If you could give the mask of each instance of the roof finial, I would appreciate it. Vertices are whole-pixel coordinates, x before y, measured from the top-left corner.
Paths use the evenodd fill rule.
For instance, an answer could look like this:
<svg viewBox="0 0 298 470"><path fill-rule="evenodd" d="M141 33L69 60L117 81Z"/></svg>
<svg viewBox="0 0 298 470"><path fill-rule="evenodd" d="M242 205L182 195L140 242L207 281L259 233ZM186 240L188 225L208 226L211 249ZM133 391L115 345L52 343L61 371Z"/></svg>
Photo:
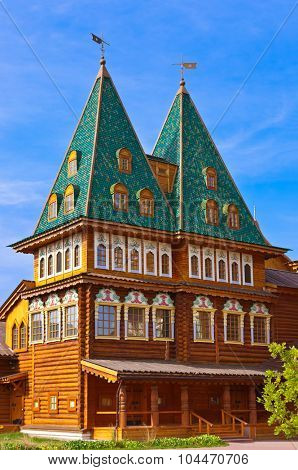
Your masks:
<svg viewBox="0 0 298 470"><path fill-rule="evenodd" d="M172 64L180 67L180 72L181 76L180 81L180 87L184 87L185 86L184 71L186 69L194 69L197 67L197 63L195 62L183 62L183 57L181 57L181 61L180 63Z"/></svg>
<svg viewBox="0 0 298 470"><path fill-rule="evenodd" d="M105 65L106 61L104 55L105 49L105 45L110 45L109 43L105 42L103 38L103 33L100 38L92 33L91 32L92 38L92 40L101 45L101 57L100 64L101 66Z"/></svg>

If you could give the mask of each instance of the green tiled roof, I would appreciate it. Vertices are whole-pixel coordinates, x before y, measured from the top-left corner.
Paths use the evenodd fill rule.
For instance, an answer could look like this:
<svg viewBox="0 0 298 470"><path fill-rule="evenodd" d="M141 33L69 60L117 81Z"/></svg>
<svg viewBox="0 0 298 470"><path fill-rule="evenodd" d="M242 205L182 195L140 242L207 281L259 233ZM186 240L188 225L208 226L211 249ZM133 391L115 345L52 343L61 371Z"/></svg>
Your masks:
<svg viewBox="0 0 298 470"><path fill-rule="evenodd" d="M248 243L267 245L266 241L254 221L245 203L221 157L204 123L188 93L185 88L181 87L173 102L152 154L179 165L173 191L170 197L172 206L176 215L176 222L178 230ZM215 226L206 224L205 217L204 202L209 199L213 199L218 202L219 212L219 225ZM238 207L240 218L240 230L230 229L227 224L226 206L232 203ZM216 191L207 189L204 177L204 170L208 166L216 169L218 182ZM182 218L178 217L182 206Z"/></svg>

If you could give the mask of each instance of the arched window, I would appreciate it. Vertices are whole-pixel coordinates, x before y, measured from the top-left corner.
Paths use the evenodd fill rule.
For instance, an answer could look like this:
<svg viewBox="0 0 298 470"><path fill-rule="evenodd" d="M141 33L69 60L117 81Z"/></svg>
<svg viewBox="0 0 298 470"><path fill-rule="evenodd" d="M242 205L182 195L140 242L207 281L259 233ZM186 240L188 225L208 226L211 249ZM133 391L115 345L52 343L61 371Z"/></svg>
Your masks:
<svg viewBox="0 0 298 470"><path fill-rule="evenodd" d="M155 273L155 259L154 254L152 251L148 251L146 255L146 268L147 273Z"/></svg>
<svg viewBox="0 0 298 470"><path fill-rule="evenodd" d="M130 174L132 170L132 155L130 151L126 148L121 148L123 149L118 150L116 154L117 154L119 171L122 173Z"/></svg>
<svg viewBox="0 0 298 470"><path fill-rule="evenodd" d="M128 190L123 184L119 183L117 184L112 186L112 187L111 191L113 195L114 209L120 211L127 211L128 209Z"/></svg>
<svg viewBox="0 0 298 470"><path fill-rule="evenodd" d="M212 200L208 200L206 204L206 220L207 224L213 225L217 225L218 223L218 205L216 201Z"/></svg>
<svg viewBox="0 0 298 470"><path fill-rule="evenodd" d="M139 272L139 254L138 250L134 249L133 248L130 254L130 259L131 271L134 271Z"/></svg>
<svg viewBox="0 0 298 470"><path fill-rule="evenodd" d="M74 211L74 189L73 185L69 185L66 189L65 191L64 198L64 212L65 214L70 213Z"/></svg>
<svg viewBox="0 0 298 470"><path fill-rule="evenodd" d="M97 266L106 268L107 260L106 250L106 246L103 244L99 244L97 247Z"/></svg>
<svg viewBox="0 0 298 470"><path fill-rule="evenodd" d="M19 341L18 328L16 324L15 323L12 329L12 349L14 350L18 349L19 345Z"/></svg>
<svg viewBox="0 0 298 470"><path fill-rule="evenodd" d="M48 276L52 276L53 274L53 256L51 253L48 257L48 264L47 268Z"/></svg>
<svg viewBox="0 0 298 470"><path fill-rule="evenodd" d="M213 271L212 262L211 258L207 257L206 259L205 257L205 277L208 278L213 278Z"/></svg>
<svg viewBox="0 0 298 470"><path fill-rule="evenodd" d="M40 279L44 278L45 276L45 259L46 258L42 257L39 262L39 275Z"/></svg>
<svg viewBox="0 0 298 470"><path fill-rule="evenodd" d="M62 253L60 250L56 255L56 271L57 273L61 273L62 271Z"/></svg>
<svg viewBox="0 0 298 470"><path fill-rule="evenodd" d="M145 216L152 217L154 216L154 199L153 195L151 191L147 189L143 189L139 194L140 212L140 214Z"/></svg>
<svg viewBox="0 0 298 470"><path fill-rule="evenodd" d="M24 322L22 322L20 326L19 333L20 331L20 347L21 349L25 349L27 345L27 337L26 326Z"/></svg>
<svg viewBox="0 0 298 470"><path fill-rule="evenodd" d="M235 282L239 282L239 267L237 262L233 262L231 266L232 274L232 281Z"/></svg>
<svg viewBox="0 0 298 470"><path fill-rule="evenodd" d="M170 273L170 259L168 254L164 253L161 257L162 270L162 274L167 275Z"/></svg>
<svg viewBox="0 0 298 470"><path fill-rule="evenodd" d="M75 176L73 175L77 174L77 151L73 150L69 155L68 160L68 177Z"/></svg>
<svg viewBox="0 0 298 470"><path fill-rule="evenodd" d="M216 190L217 188L217 174L215 169L211 167L208 167L206 171L206 183L207 189Z"/></svg>
<svg viewBox="0 0 298 470"><path fill-rule="evenodd" d="M251 266L249 264L245 264L244 267L244 283L247 284L251 284L252 282L252 273Z"/></svg>
<svg viewBox="0 0 298 470"><path fill-rule="evenodd" d="M228 208L228 220L227 218L229 228L234 229L239 229L239 213L238 209L234 204L230 204Z"/></svg>
<svg viewBox="0 0 298 470"><path fill-rule="evenodd" d="M226 280L226 265L225 261L221 259L218 263L218 276L220 280Z"/></svg>
<svg viewBox="0 0 298 470"><path fill-rule="evenodd" d="M121 247L117 246L114 250L114 268L117 270L123 270L123 251Z"/></svg>
<svg viewBox="0 0 298 470"><path fill-rule="evenodd" d="M48 208L48 219L49 221L53 220L57 218L57 196L56 194L52 194L49 199Z"/></svg>
<svg viewBox="0 0 298 470"><path fill-rule="evenodd" d="M74 267L77 268L80 266L80 246L78 245L76 245L74 249Z"/></svg>
<svg viewBox="0 0 298 470"><path fill-rule="evenodd" d="M67 248L65 252L64 264L64 268L66 272L67 271L70 270L71 266L71 259L70 252L70 248Z"/></svg>
<svg viewBox="0 0 298 470"><path fill-rule="evenodd" d="M194 276L199 276L199 261L198 256L194 255L192 255L191 258L191 275Z"/></svg>

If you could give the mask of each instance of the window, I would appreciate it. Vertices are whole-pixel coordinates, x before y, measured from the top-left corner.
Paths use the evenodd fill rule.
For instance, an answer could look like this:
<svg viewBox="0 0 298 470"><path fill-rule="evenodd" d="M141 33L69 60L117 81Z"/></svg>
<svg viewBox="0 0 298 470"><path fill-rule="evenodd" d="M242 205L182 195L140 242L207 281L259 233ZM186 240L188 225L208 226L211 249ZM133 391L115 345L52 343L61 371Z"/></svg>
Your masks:
<svg viewBox="0 0 298 470"><path fill-rule="evenodd" d="M199 260L197 255L192 255L191 258L191 275L195 277L198 277L199 275Z"/></svg>
<svg viewBox="0 0 298 470"><path fill-rule="evenodd" d="M239 267L237 262L233 262L231 266L231 276L232 282L237 283L239 283Z"/></svg>
<svg viewBox="0 0 298 470"><path fill-rule="evenodd" d="M152 274L156 273L155 272L155 257L153 252L152 251L148 251L146 254L146 268L147 273Z"/></svg>
<svg viewBox="0 0 298 470"><path fill-rule="evenodd" d="M139 253L137 249L132 249L130 255L130 263L131 271L138 272L139 272Z"/></svg>
<svg viewBox="0 0 298 470"><path fill-rule="evenodd" d="M24 322L22 322L20 326L20 347L21 349L25 349L27 346L27 335L26 326Z"/></svg>
<svg viewBox="0 0 298 470"><path fill-rule="evenodd" d="M32 313L31 316L31 341L32 343L43 342L43 314L40 312L36 313Z"/></svg>
<svg viewBox="0 0 298 470"><path fill-rule="evenodd" d="M212 200L208 200L206 203L206 223L212 225L218 225L218 205L216 201Z"/></svg>
<svg viewBox="0 0 298 470"><path fill-rule="evenodd" d="M128 193L127 189L123 184L119 183L112 186L111 191L113 195L114 207L115 210L122 211L127 211L128 209Z"/></svg>
<svg viewBox="0 0 298 470"><path fill-rule="evenodd" d="M71 185L69 185L66 189L64 196L64 213L66 214L70 213L74 211L74 187Z"/></svg>
<svg viewBox="0 0 298 470"><path fill-rule="evenodd" d="M35 412L39 412L40 410L40 399L38 398L34 398L32 402L32 411Z"/></svg>
<svg viewBox="0 0 298 470"><path fill-rule="evenodd" d="M60 311L59 309L55 309L53 310L49 310L47 313L47 339L48 341L55 340L59 340L61 335L60 318Z"/></svg>
<svg viewBox="0 0 298 470"><path fill-rule="evenodd" d="M156 308L156 314L155 312L156 318L156 326L155 324L156 332L156 338L171 338L171 310L167 309Z"/></svg>
<svg viewBox="0 0 298 470"><path fill-rule="evenodd" d="M104 244L99 244L97 247L97 267L99 267L106 268L107 264L106 247Z"/></svg>
<svg viewBox="0 0 298 470"><path fill-rule="evenodd" d="M39 275L40 279L44 278L45 276L45 259L46 258L42 257L39 262Z"/></svg>
<svg viewBox="0 0 298 470"><path fill-rule="evenodd" d="M14 325L12 329L12 349L15 350L19 348L19 333L17 325Z"/></svg>
<svg viewBox="0 0 298 470"><path fill-rule="evenodd" d="M239 301L235 299L229 299L225 304L223 309L224 323L224 341L234 343L244 343L244 320L245 312L243 312L243 308Z"/></svg>
<svg viewBox="0 0 298 470"><path fill-rule="evenodd" d="M219 280L226 280L226 265L225 261L221 259L218 263L218 276Z"/></svg>
<svg viewBox="0 0 298 470"><path fill-rule="evenodd" d="M147 189L143 189L139 194L140 212L140 214L145 216L152 217L154 216L154 199L153 195L151 191Z"/></svg>
<svg viewBox="0 0 298 470"><path fill-rule="evenodd" d="M117 153L119 172L124 173L130 174L132 170L132 155L130 151L126 148L123 148L119 150L118 149Z"/></svg>
<svg viewBox="0 0 298 470"><path fill-rule="evenodd" d="M76 245L74 249L74 268L79 268L80 266L80 246L78 245Z"/></svg>
<svg viewBox="0 0 298 470"><path fill-rule="evenodd" d="M270 319L271 315L269 313L268 309L265 304L259 303L254 303L251 308L249 315L250 315L251 342L252 344L259 345L266 345L270 343Z"/></svg>
<svg viewBox="0 0 298 470"><path fill-rule="evenodd" d="M206 258L205 259L205 277L208 278L212 279L213 277L213 266L212 259L208 257Z"/></svg>
<svg viewBox="0 0 298 470"><path fill-rule="evenodd" d="M233 313L234 314L227 314L227 341L238 342L242 341L241 340L241 316Z"/></svg>
<svg viewBox="0 0 298 470"><path fill-rule="evenodd" d="M206 169L206 183L207 189L216 190L217 188L217 174L215 169L211 167L210 167Z"/></svg>
<svg viewBox="0 0 298 470"><path fill-rule="evenodd" d="M57 218L57 196L56 194L52 194L50 197L48 207L48 219L49 221L53 220Z"/></svg>
<svg viewBox="0 0 298 470"><path fill-rule="evenodd" d="M77 409L77 399L75 398L68 398L68 411L71 412L75 412Z"/></svg>
<svg viewBox="0 0 298 470"><path fill-rule="evenodd" d="M152 310L153 336L153 340L170 340L170 341L174 339L174 321L175 309L173 301L170 296L166 293L160 293L153 299Z"/></svg>
<svg viewBox="0 0 298 470"><path fill-rule="evenodd" d="M64 336L68 338L71 337L77 337L78 333L78 306L76 305L72 305L64 307L64 313L65 325Z"/></svg>
<svg viewBox="0 0 298 470"><path fill-rule="evenodd" d="M244 267L244 283L246 284L250 284L252 283L251 266L249 264L245 264Z"/></svg>
<svg viewBox="0 0 298 470"><path fill-rule="evenodd" d="M52 276L54 273L53 259L53 255L52 254L48 256L48 276Z"/></svg>
<svg viewBox="0 0 298 470"><path fill-rule="evenodd" d="M253 284L253 259L252 255L246 254L242 254L242 268L243 284L246 285L252 286Z"/></svg>
<svg viewBox="0 0 298 470"><path fill-rule="evenodd" d="M210 312L206 312L202 311L201 312L197 312L195 315L195 339L198 340L210 340L212 339L211 334L211 316Z"/></svg>
<svg viewBox="0 0 298 470"><path fill-rule="evenodd" d="M214 317L215 309L213 308L213 304L209 298L203 295L197 296L193 304L192 311L193 309L193 334L195 342L214 342Z"/></svg>
<svg viewBox="0 0 298 470"><path fill-rule="evenodd" d="M77 174L77 151L71 151L71 152L68 158L68 177L71 177Z"/></svg>
<svg viewBox="0 0 298 470"><path fill-rule="evenodd" d="M53 393L51 393L49 394L48 403L48 407L49 413L57 413L58 411L58 395Z"/></svg>
<svg viewBox="0 0 298 470"><path fill-rule="evenodd" d="M255 317L254 320L254 342L257 343L263 343L263 344L267 342L266 327L266 319L261 317Z"/></svg>
<svg viewBox="0 0 298 470"><path fill-rule="evenodd" d="M114 269L117 270L122 270L124 269L123 260L123 251L121 247L118 246L114 248Z"/></svg>
<svg viewBox="0 0 298 470"><path fill-rule="evenodd" d="M109 336L116 337L116 331L117 313L116 306L112 305L103 305L99 304L101 305L97 305L96 324L96 336Z"/></svg>
<svg viewBox="0 0 298 470"><path fill-rule="evenodd" d="M161 274L164 275L169 275L170 273L170 259L168 254L164 253L161 257Z"/></svg>
<svg viewBox="0 0 298 470"><path fill-rule="evenodd" d="M128 337L145 337L145 310L144 308L134 307L129 307L128 312Z"/></svg>
<svg viewBox="0 0 298 470"><path fill-rule="evenodd" d="M239 213L238 209L234 204L230 204L228 208L228 220L227 218L229 228L234 229L239 229Z"/></svg>
<svg viewBox="0 0 298 470"><path fill-rule="evenodd" d="M65 252L64 263L65 267L64 265L65 271L69 271L71 268L71 253L70 248L67 248Z"/></svg>
<svg viewBox="0 0 298 470"><path fill-rule="evenodd" d="M62 253L60 250L56 255L56 273L61 273L62 271Z"/></svg>

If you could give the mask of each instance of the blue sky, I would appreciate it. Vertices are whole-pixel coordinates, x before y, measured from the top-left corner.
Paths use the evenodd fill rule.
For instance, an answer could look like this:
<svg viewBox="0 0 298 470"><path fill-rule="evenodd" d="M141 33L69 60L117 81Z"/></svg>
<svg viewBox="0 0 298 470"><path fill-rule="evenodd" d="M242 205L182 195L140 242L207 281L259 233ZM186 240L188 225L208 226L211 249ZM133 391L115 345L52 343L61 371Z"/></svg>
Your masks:
<svg viewBox="0 0 298 470"><path fill-rule="evenodd" d="M0 66L1 74L0 113L1 164L0 181L0 304L20 280L32 278L32 255L14 254L7 244L31 235L76 123L97 71L99 55L98 46L90 40L89 32L102 33L111 45L107 52L107 65L146 152L150 152L179 83L179 73L172 64L179 61L182 53L185 60L199 62L198 70L186 72L187 86L200 112L249 207L257 206L257 217L264 234L272 244L292 248L291 258L298 259L298 131L298 65L297 50L298 28L298 8L286 19L295 2L286 0L257 1L253 0L183 0L137 0L70 0L50 1L0 0ZM218 122L248 74L249 78L222 119ZM40 63L41 61L60 91L60 95ZM256 66L259 57L268 45L267 51ZM21 35L26 37L32 49Z"/></svg>

